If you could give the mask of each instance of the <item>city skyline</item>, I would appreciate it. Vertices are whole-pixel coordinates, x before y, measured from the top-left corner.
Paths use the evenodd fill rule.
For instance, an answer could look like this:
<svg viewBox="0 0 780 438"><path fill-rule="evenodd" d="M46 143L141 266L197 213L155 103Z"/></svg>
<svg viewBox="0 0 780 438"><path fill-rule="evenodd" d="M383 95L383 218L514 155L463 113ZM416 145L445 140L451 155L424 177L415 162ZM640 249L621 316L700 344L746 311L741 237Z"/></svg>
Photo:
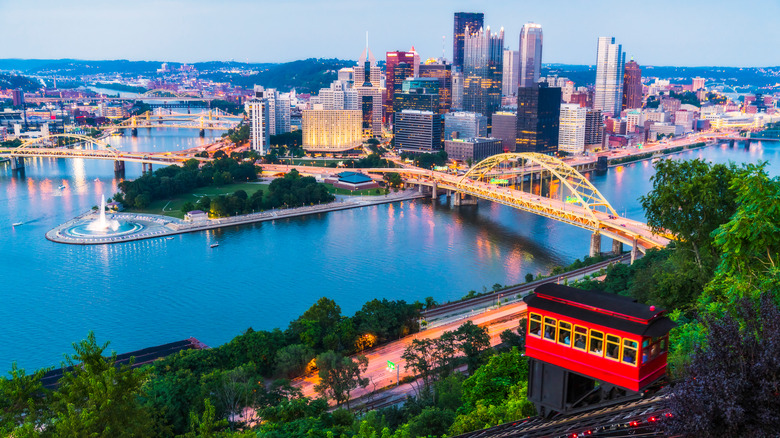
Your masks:
<svg viewBox="0 0 780 438"><path fill-rule="evenodd" d="M629 57L633 56L641 65L712 66L774 66L780 63L759 41L780 41L780 29L771 25L771 17L780 13L780 4L767 0L756 1L753 8L735 8L726 1L707 2L698 0L682 3L663 0L649 8L610 0L602 2L596 7L584 2L551 1L540 4L529 2L506 4L437 0L420 4L405 0L396 1L393 8L380 8L376 5L344 0L327 3L305 0L279 3L232 0L216 4L199 0L189 2L140 0L131 4L85 0L65 4L44 0L32 4L0 0L4 13L0 18L0 24L16 43L3 51L2 58L51 59L71 58L88 60L111 59L186 62L214 61L283 62L307 58L329 58L352 59L364 44L365 32L369 31L370 45L377 53L407 49L414 44L422 59L444 56L452 61L452 21L454 12L481 12L485 14L485 22L496 28L504 27L507 35L505 46L514 51L522 25L532 20L545 28L544 63L594 65L596 40L600 36L611 35L620 41ZM753 32L736 32L736 24L750 22ZM257 17L268 17L261 26L257 25ZM396 25L404 22L403 30Z"/></svg>

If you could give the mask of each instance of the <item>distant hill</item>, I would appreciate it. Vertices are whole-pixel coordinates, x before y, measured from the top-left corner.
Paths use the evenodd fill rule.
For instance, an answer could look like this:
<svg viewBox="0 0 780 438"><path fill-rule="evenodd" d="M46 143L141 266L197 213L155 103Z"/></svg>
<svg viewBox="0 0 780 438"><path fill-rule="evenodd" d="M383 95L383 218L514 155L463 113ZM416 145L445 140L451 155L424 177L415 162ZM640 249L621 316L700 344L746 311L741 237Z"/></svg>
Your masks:
<svg viewBox="0 0 780 438"><path fill-rule="evenodd" d="M4 74L0 73L0 89L16 89L20 88L27 92L33 92L39 89L42 85L40 81L30 78L24 76Z"/></svg>
<svg viewBox="0 0 780 438"><path fill-rule="evenodd" d="M337 78L337 71L342 68L355 66L356 62L351 60L327 59L317 59L312 58L280 64L270 65L256 75L244 75L232 73L223 73L219 72L201 75L201 77L220 82L229 82L234 85L251 88L255 84L270 88L275 88L281 91L287 91L293 88L302 93L316 92L321 88L326 87Z"/></svg>

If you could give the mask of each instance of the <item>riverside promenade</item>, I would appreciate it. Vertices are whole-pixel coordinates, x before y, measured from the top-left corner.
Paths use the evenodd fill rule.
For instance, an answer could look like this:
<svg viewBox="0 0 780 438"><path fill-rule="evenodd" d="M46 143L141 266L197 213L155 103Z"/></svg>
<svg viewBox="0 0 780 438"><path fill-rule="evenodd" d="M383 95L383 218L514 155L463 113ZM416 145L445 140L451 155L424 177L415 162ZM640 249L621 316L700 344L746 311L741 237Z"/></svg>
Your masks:
<svg viewBox="0 0 780 438"><path fill-rule="evenodd" d="M417 199L425 196L415 190L405 190L384 195L351 197L342 199L326 204L275 210L196 222L191 222L167 216L139 213L116 213L109 216L120 222L132 222L143 226L140 230L131 234L83 237L70 235L67 231L73 227L97 219L98 213L94 211L88 211L67 222L56 227L45 234L46 239L59 243L79 245L91 245L121 243L146 239L172 236L178 234L188 233L254 223L330 212Z"/></svg>

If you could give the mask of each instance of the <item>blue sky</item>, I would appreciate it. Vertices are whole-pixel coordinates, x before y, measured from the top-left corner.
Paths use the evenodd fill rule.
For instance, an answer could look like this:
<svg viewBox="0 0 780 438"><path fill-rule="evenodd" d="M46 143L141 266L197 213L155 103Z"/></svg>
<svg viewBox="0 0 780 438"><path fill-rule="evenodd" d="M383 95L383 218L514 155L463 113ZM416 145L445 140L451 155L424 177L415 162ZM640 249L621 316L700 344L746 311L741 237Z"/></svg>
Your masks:
<svg viewBox="0 0 780 438"><path fill-rule="evenodd" d="M650 1L622 0L493 0L473 1L451 0L333 0L327 1L297 0L0 0L0 26L4 37L0 58L57 58L149 60L191 62L213 60L231 60L255 62L281 62L312 57L357 59L365 43L365 31L369 31L370 46L379 59L387 51L409 49L413 44L423 58L441 56L443 35L446 57L451 60L453 11L485 12L485 23L495 29L505 28L505 45L517 50L519 30L526 21L540 22L544 29L543 62L591 64L595 61L596 38L611 35L642 65L721 66L780 66L780 27L775 23L780 14L780 0L748 0L740 2L717 0L660 0Z"/></svg>

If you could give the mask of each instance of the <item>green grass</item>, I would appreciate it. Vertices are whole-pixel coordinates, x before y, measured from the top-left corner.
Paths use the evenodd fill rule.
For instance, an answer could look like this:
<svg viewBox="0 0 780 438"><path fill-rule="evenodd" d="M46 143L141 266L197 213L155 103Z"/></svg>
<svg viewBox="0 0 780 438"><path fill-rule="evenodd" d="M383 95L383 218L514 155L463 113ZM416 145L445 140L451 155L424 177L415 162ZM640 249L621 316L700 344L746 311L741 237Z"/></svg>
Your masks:
<svg viewBox="0 0 780 438"><path fill-rule="evenodd" d="M324 184L328 191L333 194L343 195L366 196L379 196L385 193L383 188L375 189L364 189L355 191L344 189L334 187L332 184ZM379 193L375 192L379 189Z"/></svg>
<svg viewBox="0 0 780 438"><path fill-rule="evenodd" d="M220 195L231 194L239 190L244 190L249 197L258 190L262 189L267 194L269 184L251 183L237 183L219 187L213 186L203 187L195 189L189 193L179 195L167 200L159 200L152 202L146 209L127 209L129 211L152 214L164 215L183 219L184 213L181 209L186 202L191 202L197 207L197 201L204 196L214 197Z"/></svg>

